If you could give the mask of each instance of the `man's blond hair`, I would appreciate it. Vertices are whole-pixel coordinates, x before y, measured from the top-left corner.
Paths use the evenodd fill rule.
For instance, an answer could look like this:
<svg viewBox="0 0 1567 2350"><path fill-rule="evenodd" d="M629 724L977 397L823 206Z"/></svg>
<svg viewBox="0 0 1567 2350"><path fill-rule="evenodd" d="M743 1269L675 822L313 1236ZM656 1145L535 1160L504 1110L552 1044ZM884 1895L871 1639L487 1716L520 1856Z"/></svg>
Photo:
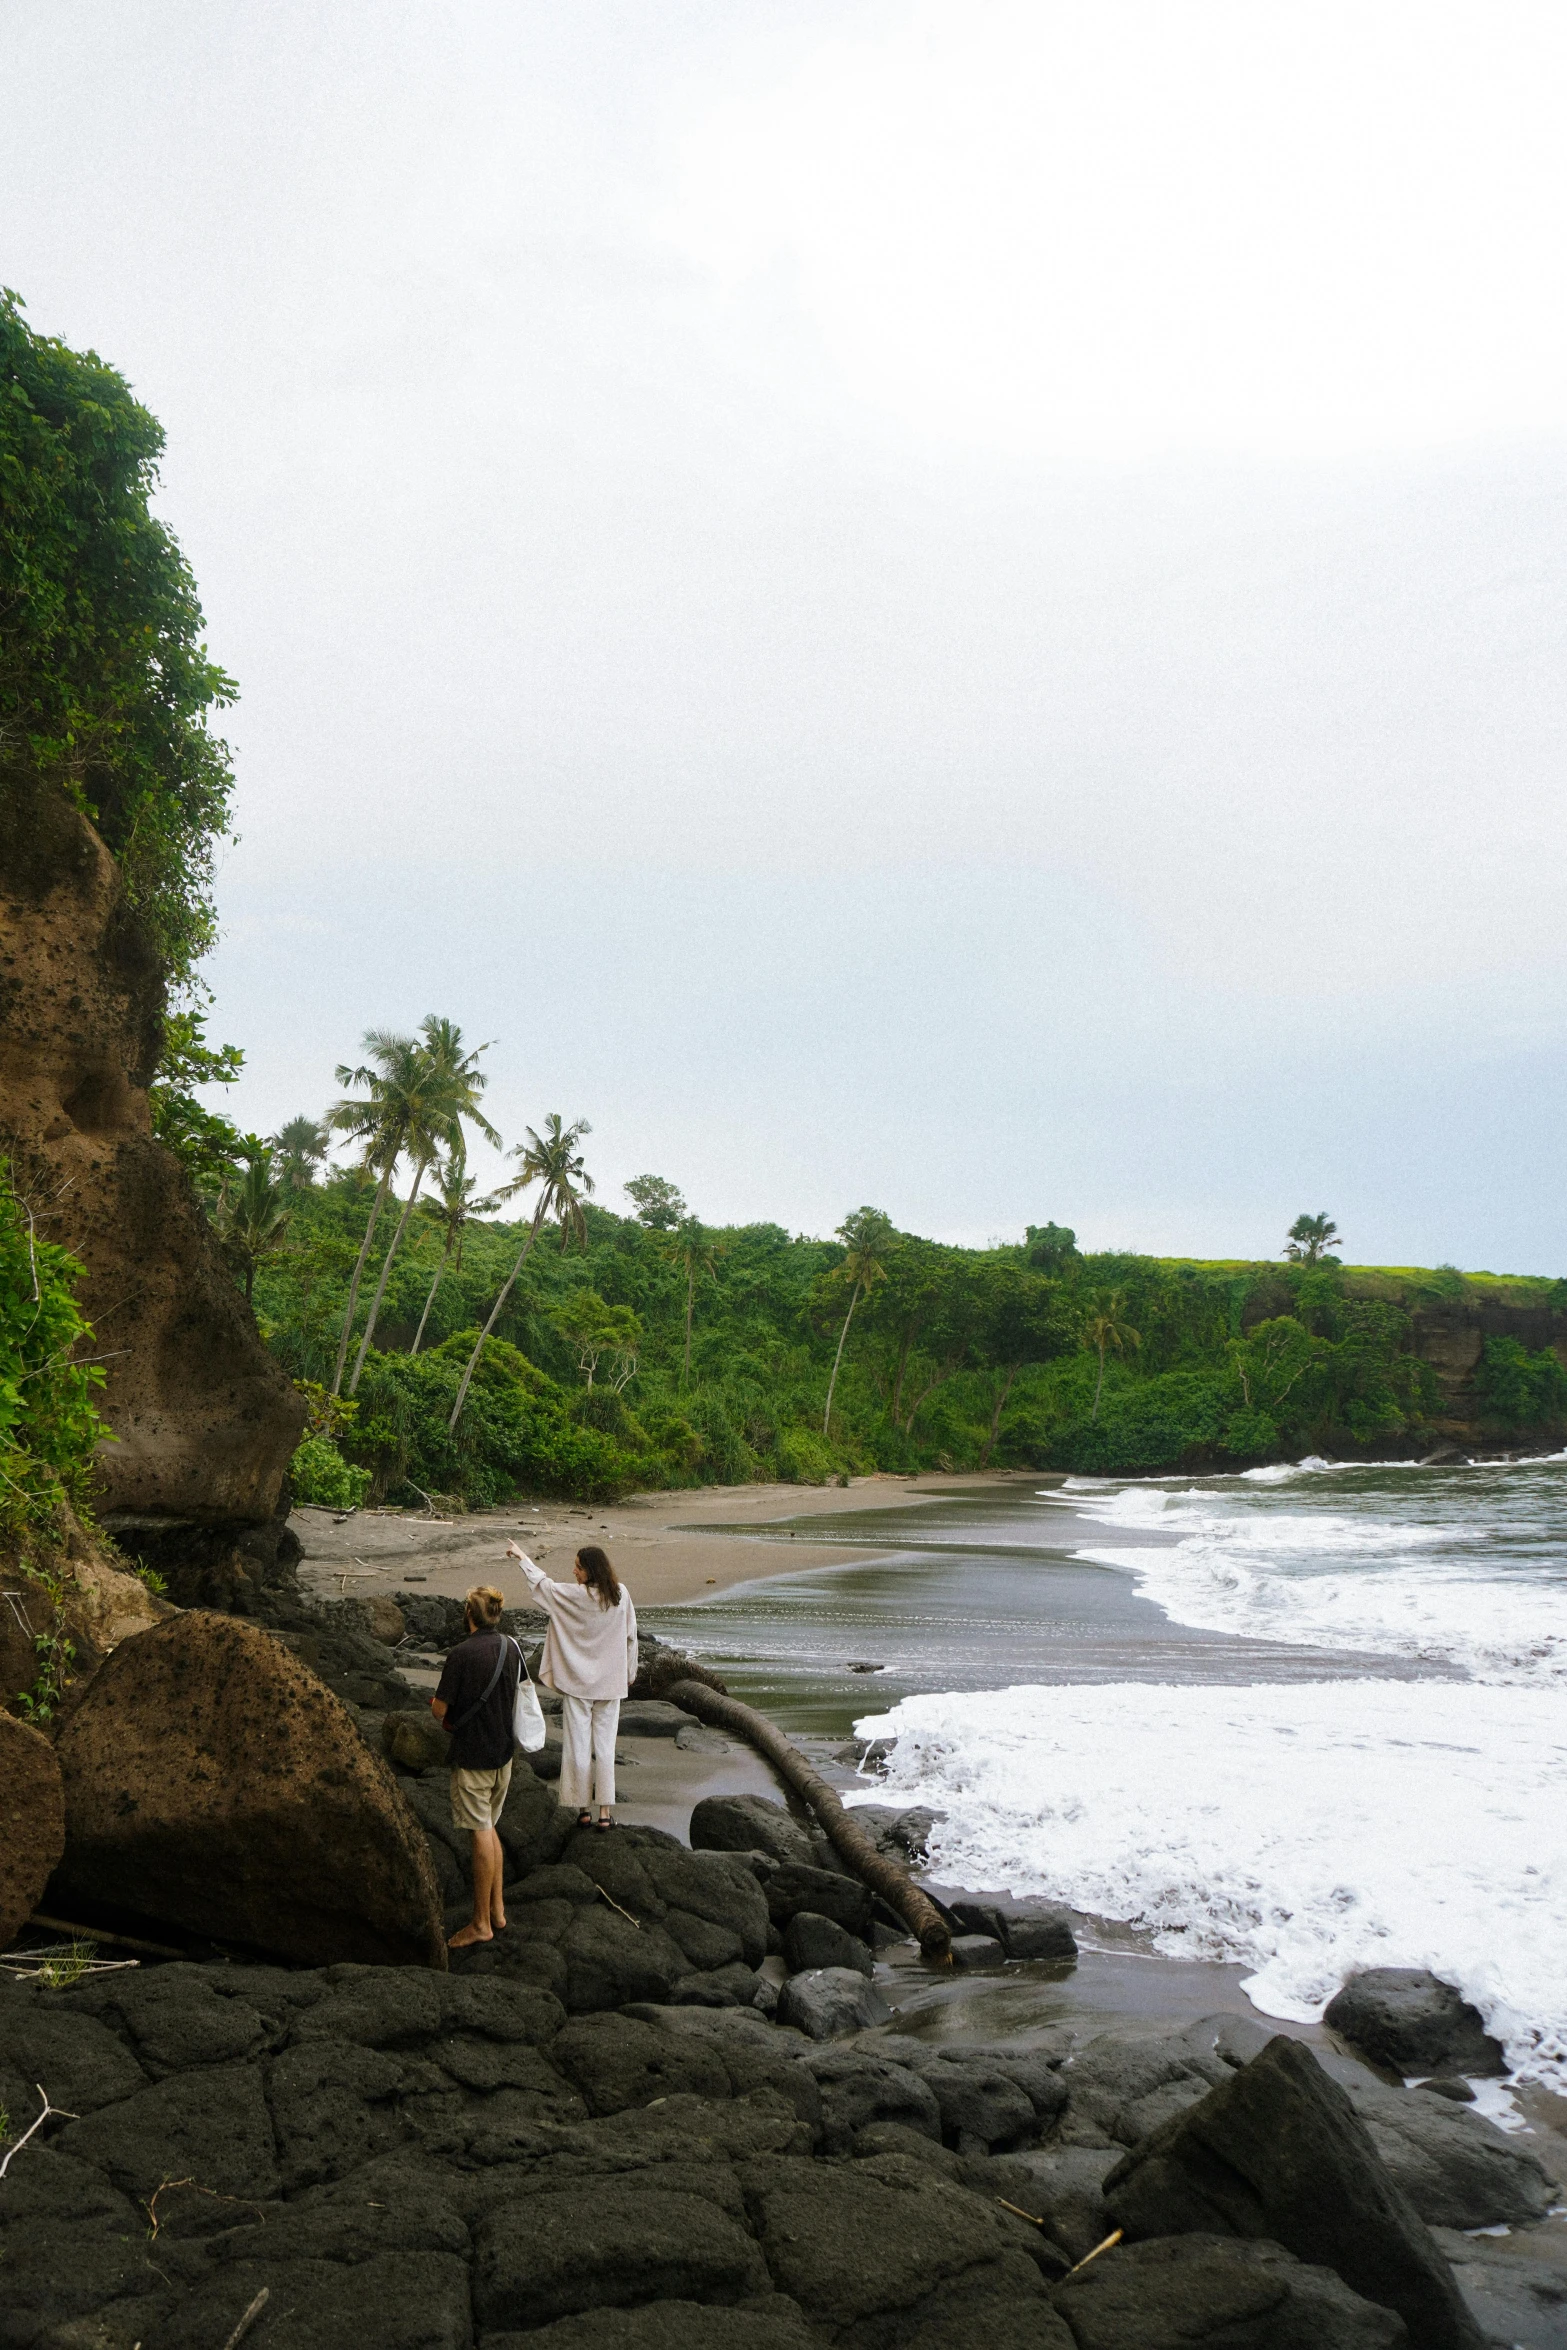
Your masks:
<svg viewBox="0 0 1567 2350"><path fill-rule="evenodd" d="M469 1620L476 1628L493 1629L498 1625L505 1606L504 1596L497 1588L487 1585L478 1585L470 1589L466 1596L465 1611Z"/></svg>

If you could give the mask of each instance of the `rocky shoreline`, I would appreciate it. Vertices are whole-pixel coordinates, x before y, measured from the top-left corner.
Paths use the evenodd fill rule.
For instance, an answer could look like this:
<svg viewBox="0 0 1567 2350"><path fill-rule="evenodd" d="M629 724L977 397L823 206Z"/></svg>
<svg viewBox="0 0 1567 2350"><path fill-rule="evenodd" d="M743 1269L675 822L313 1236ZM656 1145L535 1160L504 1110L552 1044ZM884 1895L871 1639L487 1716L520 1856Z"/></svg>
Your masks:
<svg viewBox="0 0 1567 2350"><path fill-rule="evenodd" d="M409 1676L427 1676L457 1628L448 1596L312 1602L278 1578L252 1625L195 1611L138 1636L108 1660L60 1739L70 1800L70 1740L117 1721L121 1775L131 1673L162 1691L156 1744L166 1773L256 1716L234 1710L258 1675L310 1725L313 1762L354 1782L344 1821L399 1821L406 1882L431 1908L399 1964L276 1963L312 1907L330 1935L363 1899L346 1842L284 1857L266 1854L230 1893L210 1814L210 1902L248 1903L249 1933L184 1931L199 1960L149 1961L57 1985L24 1970L0 1975L0 2350L464 2350L807 2350L1154 2350L1192 2343L1285 2350L1567 2342L1567 2227L1555 2211L1567 2148L1548 2128L1508 2135L1466 2107L1465 2071L1495 2068L1472 2015L1428 1984L1368 1987L1312 2046L1234 2011L1193 2017L1158 1991L1201 1971L1150 1961L1136 2014L1072 2012L1072 1985L1098 1963L1059 1909L946 1888L958 1971L942 1975L750 1758L653 1693L624 1708L625 1762L659 1784L665 1820L583 1833L555 1801L553 1752L518 1760L502 1824L509 1927L436 1969L427 1937L467 1915L466 1843L451 1827L440 1739ZM177 1655L200 1642L204 1683L228 1659L230 1713L181 1719ZM180 1938L164 1865L141 1843L144 1932ZM917 1864L929 1815L871 1807L884 1847ZM669 1683L674 1660L650 1641L639 1690ZM235 1838L254 1854L258 1769ZM337 1861L339 1909L307 1882ZM23 2144L42 2092L56 2111ZM292 1782L273 1774L279 1819Z"/></svg>

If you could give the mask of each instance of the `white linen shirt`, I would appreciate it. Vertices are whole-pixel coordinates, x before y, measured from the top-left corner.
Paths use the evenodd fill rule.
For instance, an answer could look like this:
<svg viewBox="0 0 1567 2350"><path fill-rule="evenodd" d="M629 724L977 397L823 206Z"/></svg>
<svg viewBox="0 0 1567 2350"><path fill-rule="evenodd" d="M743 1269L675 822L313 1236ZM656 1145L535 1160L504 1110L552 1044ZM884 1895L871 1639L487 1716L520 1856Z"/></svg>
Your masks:
<svg viewBox="0 0 1567 2350"><path fill-rule="evenodd" d="M638 1669L638 1644L635 1611L629 1591L621 1584L618 1604L606 1609L590 1587L555 1582L525 1554L520 1561L522 1571L550 1620L538 1678L560 1694L598 1700L625 1697Z"/></svg>

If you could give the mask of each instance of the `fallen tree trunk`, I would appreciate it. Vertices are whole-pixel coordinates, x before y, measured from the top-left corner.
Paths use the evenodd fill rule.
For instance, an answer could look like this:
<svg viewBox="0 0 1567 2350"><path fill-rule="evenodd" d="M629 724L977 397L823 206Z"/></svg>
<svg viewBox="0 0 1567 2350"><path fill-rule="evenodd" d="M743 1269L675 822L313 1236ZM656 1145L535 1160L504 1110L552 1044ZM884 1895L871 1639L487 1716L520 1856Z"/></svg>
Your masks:
<svg viewBox="0 0 1567 2350"><path fill-rule="evenodd" d="M927 1958L944 1959L950 1956L951 1929L931 1899L914 1883L907 1870L883 1854L793 1742L761 1713L693 1678L676 1680L661 1692L665 1699L708 1724L740 1735L768 1759L790 1787L808 1804L835 1848L856 1874L910 1926Z"/></svg>

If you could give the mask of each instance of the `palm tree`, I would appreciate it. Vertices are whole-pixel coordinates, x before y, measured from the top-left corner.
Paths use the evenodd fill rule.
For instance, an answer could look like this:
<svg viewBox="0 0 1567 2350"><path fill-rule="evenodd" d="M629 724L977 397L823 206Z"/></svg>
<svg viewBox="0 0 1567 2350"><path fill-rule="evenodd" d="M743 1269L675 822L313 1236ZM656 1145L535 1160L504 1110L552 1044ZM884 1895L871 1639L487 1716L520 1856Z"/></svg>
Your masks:
<svg viewBox="0 0 1567 2350"><path fill-rule="evenodd" d="M1326 1213L1314 1215L1301 1213L1290 1228L1284 1253L1286 1258L1310 1266L1316 1265L1325 1253L1342 1245L1341 1236L1335 1224Z"/></svg>
<svg viewBox="0 0 1567 2350"><path fill-rule="evenodd" d="M286 1189L294 1190L309 1188L314 1183L316 1171L325 1160L330 1144L330 1136L323 1122L302 1114L288 1121L271 1140L271 1146L281 1160L280 1178Z"/></svg>
<svg viewBox="0 0 1567 2350"><path fill-rule="evenodd" d="M425 1201L425 1214L445 1235L440 1261L430 1288L410 1352L417 1355L429 1314L448 1267L460 1270L466 1226L471 1219L491 1214L501 1203L499 1195L477 1197L478 1179L467 1174L465 1157L460 1149L447 1157L437 1178L438 1202Z"/></svg>
<svg viewBox="0 0 1567 2350"><path fill-rule="evenodd" d="M717 1258L725 1252L723 1246L708 1235L697 1217L688 1213L683 1215L675 1231L663 1236L663 1251L672 1263L684 1272L686 1283L683 1362L680 1383L682 1388L689 1382L695 1285L700 1274L716 1278Z"/></svg>
<svg viewBox="0 0 1567 2350"><path fill-rule="evenodd" d="M1121 1352L1140 1345L1140 1334L1124 1320L1125 1300L1122 1291L1100 1292L1089 1299L1083 1322L1084 1343L1098 1354L1098 1371L1090 1422L1096 1422L1103 1387L1107 1349Z"/></svg>
<svg viewBox="0 0 1567 2350"><path fill-rule="evenodd" d="M587 1232L580 1198L594 1189L577 1145L592 1130L587 1120L579 1119L567 1128L557 1112L547 1116L544 1136L526 1128L526 1140L510 1154L519 1161L519 1174L503 1189L501 1197L515 1196L536 1181L541 1187L529 1227L516 1260L477 1339L464 1370L449 1422L449 1431L454 1433L485 1343L495 1325L546 1218L553 1215L560 1224L563 1251L574 1231L584 1246Z"/></svg>
<svg viewBox="0 0 1567 2350"><path fill-rule="evenodd" d="M226 1183L214 1213L214 1226L223 1254L242 1282L247 1305L252 1302L255 1275L262 1262L282 1249L290 1219L281 1184L273 1180L271 1154L263 1149L251 1156L244 1174L232 1188Z"/></svg>
<svg viewBox="0 0 1567 2350"><path fill-rule="evenodd" d="M886 1277L886 1261L897 1245L897 1231L885 1213L867 1206L853 1212L837 1230L847 1252L836 1273L850 1288L849 1306L842 1325L828 1388L823 1423L824 1438L828 1435L832 1402L849 1326L859 1299Z"/></svg>
<svg viewBox="0 0 1567 2350"><path fill-rule="evenodd" d="M352 1272L331 1393L340 1392L364 1269L398 1160L412 1147L416 1160L428 1161L464 1113L482 1125L472 1101L483 1082L469 1069L456 1081L451 1071L433 1072L430 1033L461 1045L455 1029L431 1016L423 1025L424 1042L385 1031L370 1031L364 1038L369 1064L337 1067L339 1084L363 1086L362 1097L341 1099L328 1114L327 1125L363 1145L363 1164L378 1178L359 1252ZM384 1267L377 1308L386 1283ZM355 1384L364 1358L361 1350Z"/></svg>
<svg viewBox="0 0 1567 2350"><path fill-rule="evenodd" d="M463 1150L462 1123L468 1119L492 1143L498 1145L501 1137L479 1111L477 1098L488 1081L475 1065L487 1045L466 1051L459 1026L432 1014L421 1025L415 1080L405 1096L404 1152L415 1163L412 1184L381 1267L349 1387L350 1395L355 1394L372 1340L391 1271L427 1171L443 1148L449 1152Z"/></svg>

